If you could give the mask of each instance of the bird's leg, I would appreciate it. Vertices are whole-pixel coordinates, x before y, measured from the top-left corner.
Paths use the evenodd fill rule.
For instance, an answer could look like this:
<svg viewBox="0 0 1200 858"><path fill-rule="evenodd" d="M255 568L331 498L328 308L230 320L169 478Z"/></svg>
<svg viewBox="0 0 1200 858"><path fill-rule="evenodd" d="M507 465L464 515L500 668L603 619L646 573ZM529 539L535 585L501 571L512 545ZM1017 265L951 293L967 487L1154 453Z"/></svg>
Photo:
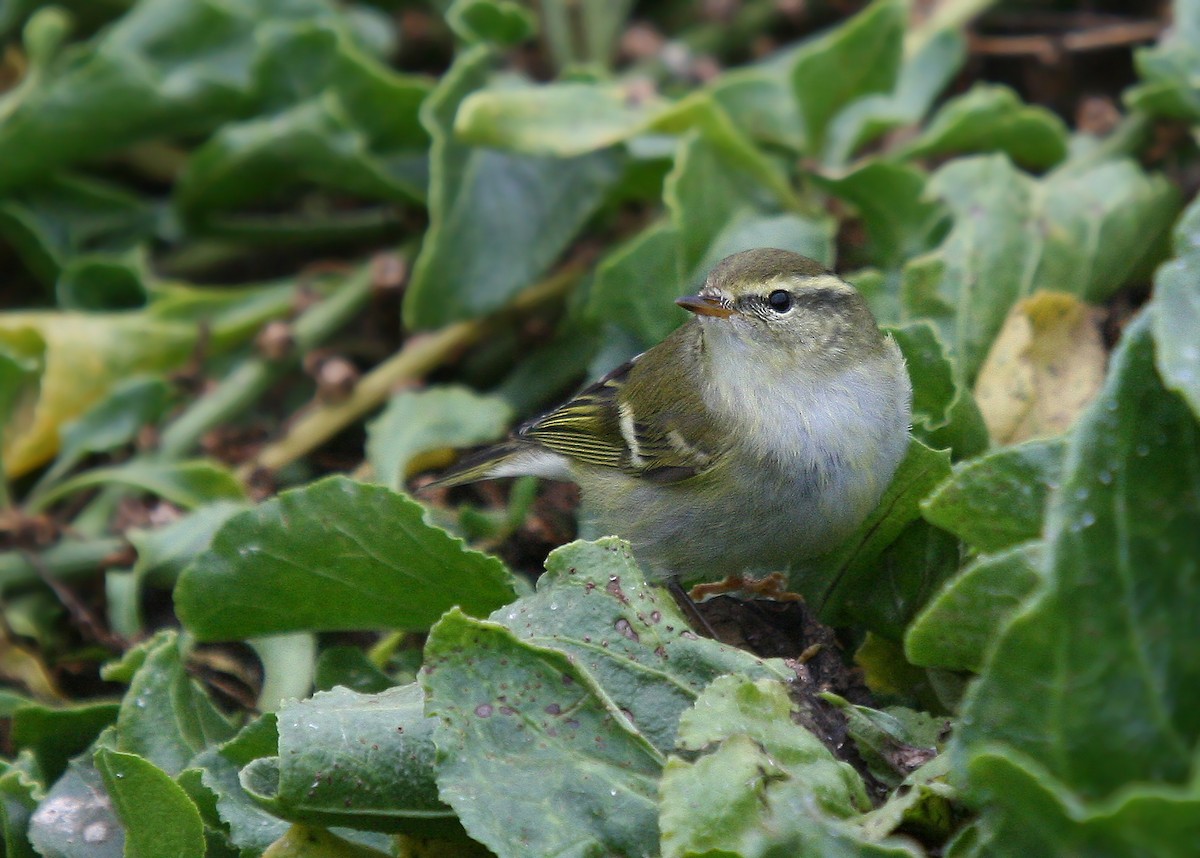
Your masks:
<svg viewBox="0 0 1200 858"><path fill-rule="evenodd" d="M667 585L669 590L682 610L689 616L694 628L714 640L720 640L716 632L708 622L691 596L682 587L675 578L670 578Z"/></svg>
<svg viewBox="0 0 1200 858"><path fill-rule="evenodd" d="M729 575L722 581L696 585L692 589L689 595L694 602L699 602L718 595L737 593L745 594L753 598L763 598L781 602L802 601L802 596L787 590L787 580L781 572L775 572L761 579L750 578L739 575Z"/></svg>

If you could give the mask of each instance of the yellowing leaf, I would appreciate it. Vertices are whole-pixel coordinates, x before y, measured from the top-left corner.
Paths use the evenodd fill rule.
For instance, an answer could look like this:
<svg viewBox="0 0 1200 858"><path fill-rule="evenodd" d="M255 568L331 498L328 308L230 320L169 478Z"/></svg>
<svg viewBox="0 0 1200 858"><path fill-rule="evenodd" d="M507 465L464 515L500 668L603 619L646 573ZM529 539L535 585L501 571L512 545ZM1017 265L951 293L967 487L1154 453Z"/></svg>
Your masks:
<svg viewBox="0 0 1200 858"><path fill-rule="evenodd" d="M20 398L3 433L3 461L9 476L20 476L45 462L55 454L59 446L61 429L107 395L119 382L141 372L170 370L185 361L195 347L198 326L154 320L140 314L81 314L77 313L9 313L0 319L0 342L7 343L35 332L45 342L44 369L37 395Z"/></svg>
<svg viewBox="0 0 1200 858"><path fill-rule="evenodd" d="M992 440L1005 445L1064 432L1098 392L1105 376L1106 355L1098 322L1099 312L1068 293L1042 291L1016 305L1010 313L983 363L974 392Z"/></svg>

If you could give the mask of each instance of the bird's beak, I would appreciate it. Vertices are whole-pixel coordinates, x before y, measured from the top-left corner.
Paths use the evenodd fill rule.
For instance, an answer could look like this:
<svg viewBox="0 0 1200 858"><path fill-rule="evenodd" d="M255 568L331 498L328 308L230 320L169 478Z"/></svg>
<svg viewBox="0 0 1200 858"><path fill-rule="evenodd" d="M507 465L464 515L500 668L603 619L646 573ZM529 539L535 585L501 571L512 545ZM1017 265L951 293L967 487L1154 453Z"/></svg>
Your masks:
<svg viewBox="0 0 1200 858"><path fill-rule="evenodd" d="M676 304L684 309L697 315L721 318L727 318L736 313L734 309L724 304L717 298L696 295L681 297L676 300Z"/></svg>

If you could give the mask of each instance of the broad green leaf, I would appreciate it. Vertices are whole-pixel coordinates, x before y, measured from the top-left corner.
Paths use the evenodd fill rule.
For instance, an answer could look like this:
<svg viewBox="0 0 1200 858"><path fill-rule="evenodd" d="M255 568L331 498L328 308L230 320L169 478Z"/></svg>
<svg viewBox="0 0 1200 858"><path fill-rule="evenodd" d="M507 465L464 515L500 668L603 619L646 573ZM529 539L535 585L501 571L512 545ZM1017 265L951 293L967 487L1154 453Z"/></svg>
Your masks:
<svg viewBox="0 0 1200 858"><path fill-rule="evenodd" d="M181 5L171 0L143 0L93 40L68 47L45 68L35 85L11 90L0 103L0 187L10 188L84 159L92 159L144 139L203 133L255 106L257 73L277 29L337 19L336 10L321 0L253 0L232 5L206 0Z"/></svg>
<svg viewBox="0 0 1200 858"><path fill-rule="evenodd" d="M762 64L731 69L717 77L709 87L712 99L727 113L734 124L752 139L799 152L804 146L804 127L791 86L789 76L791 65L787 57L775 57Z"/></svg>
<svg viewBox="0 0 1200 858"><path fill-rule="evenodd" d="M1006 628L967 700L955 745L958 772L969 772L974 756L994 746L1036 758L1067 788L1089 800L1107 797L1136 782L1186 783L1200 736L1200 662L1192 648L1177 645L1195 629L1195 591L1200 582L1200 427L1185 403L1163 387L1154 369L1149 317L1145 313L1126 328L1101 397L1085 414L1068 441L1061 489L1052 495L1045 526L1047 585ZM1015 802L998 806L996 813L1020 813Z"/></svg>
<svg viewBox="0 0 1200 858"><path fill-rule="evenodd" d="M497 439L510 427L513 415L508 405L499 397L482 395L460 386L444 386L398 393L389 400L383 412L367 426L367 458L372 468L375 481L398 491L403 490L407 477L422 468L422 455L450 448L466 447Z"/></svg>
<svg viewBox="0 0 1200 858"><path fill-rule="evenodd" d="M922 158L981 152L1004 152L1017 164L1032 169L1046 169L1060 163L1067 155L1068 131L1063 121L1044 107L1024 104L1011 89L1000 85L977 84L970 91L950 100L937 112L921 135L900 150L901 157Z"/></svg>
<svg viewBox="0 0 1200 858"><path fill-rule="evenodd" d="M91 754L85 754L72 761L63 776L48 790L29 820L28 837L36 852L44 858L124 858L125 835L105 786L103 777L93 764Z"/></svg>
<svg viewBox="0 0 1200 858"><path fill-rule="evenodd" d="M228 831L229 840L238 848L253 855L259 855L286 832L288 824L260 807L244 790L239 779L240 770L259 758L276 756L278 752L278 736L275 713L270 713L250 723L233 738L218 746L211 747L197 755L178 779L185 788L193 787L196 776L200 779L200 789L209 793L210 799L198 803L203 813L209 813L205 808L211 801L211 812L217 820L209 823ZM195 789L189 789L189 794L196 794Z"/></svg>
<svg viewBox="0 0 1200 858"><path fill-rule="evenodd" d="M398 684L374 664L362 649L352 646L337 646L322 650L317 662L314 683L319 690L326 691L332 690L336 686L342 686L353 691L365 694L379 693Z"/></svg>
<svg viewBox="0 0 1200 858"><path fill-rule="evenodd" d="M125 831L124 858L203 858L205 851L203 824L198 810L182 789L163 771L136 754L126 753L100 748L95 755L96 768L103 776L106 789Z"/></svg>
<svg viewBox="0 0 1200 858"><path fill-rule="evenodd" d="M102 453L133 442L142 428L157 422L166 409L168 388L164 380L153 376L143 376L120 381L107 398L98 403L85 414L62 428L59 455L39 481L39 485L49 485L67 473L89 454Z"/></svg>
<svg viewBox="0 0 1200 858"><path fill-rule="evenodd" d="M42 510L65 497L87 488L109 485L125 486L160 497L185 509L195 509L206 504L223 501L241 501L246 499L245 488L232 472L217 463L205 461L159 462L132 460L126 464L92 469L61 482L39 495L30 505L32 509Z"/></svg>
<svg viewBox="0 0 1200 858"><path fill-rule="evenodd" d="M409 327L425 329L483 315L503 307L517 292L533 283L555 261L618 177L620 157L612 151L601 151L568 159L523 155L473 147L454 137L453 121L464 98L485 85L495 60L488 48L480 46L463 53L422 106L420 116L431 137L430 224L404 298L404 316Z"/></svg>
<svg viewBox="0 0 1200 858"><path fill-rule="evenodd" d="M652 130L657 122L674 111L674 104L658 96L641 97L634 83L601 83L565 81L534 87L485 89L467 95L462 101L454 121L454 134L464 143L505 148L528 154L565 158L576 157L625 142L634 136Z"/></svg>
<svg viewBox="0 0 1200 858"><path fill-rule="evenodd" d="M234 515L248 508L246 504L228 501L218 501L198 508L175 521L160 527L151 529L133 528L126 532L126 536L137 552L137 560L133 571L140 579L153 586L167 589L173 588L180 574L196 557L208 548L215 533Z"/></svg>
<svg viewBox="0 0 1200 858"><path fill-rule="evenodd" d="M21 475L47 461L57 452L61 429L107 396L121 381L139 374L168 371L182 364L194 351L199 329L193 325L156 321L141 313L93 314L33 312L13 312L0 316L0 347L28 352L19 342L27 342L32 332L45 343L44 368L36 396L23 397L5 429L3 460L10 475Z"/></svg>
<svg viewBox="0 0 1200 858"><path fill-rule="evenodd" d="M675 747L675 730L680 716L712 680L725 673L786 679L790 673L777 664L764 661L738 649L695 636L671 598L663 590L647 585L626 544L613 536L591 542L575 542L553 551L546 561L546 571L537 581L537 592L495 612L490 619L508 626L522 641L566 653L578 670L588 673L617 707L627 714L640 733L664 754Z"/></svg>
<svg viewBox="0 0 1200 858"><path fill-rule="evenodd" d="M988 442L987 430L973 396L965 386L954 378L952 363L935 328L929 322L917 322L887 329L901 348L913 386L913 435L932 448L950 448L953 458L960 459L977 455L986 449Z"/></svg>
<svg viewBox="0 0 1200 858"><path fill-rule="evenodd" d="M17 708L13 714L10 730L10 740L16 749L30 749L43 777L48 781L56 780L64 771L70 758L84 751L104 728L117 720L118 704L110 702L89 702L78 705L59 708L30 703Z"/></svg>
<svg viewBox="0 0 1200 858"><path fill-rule="evenodd" d="M424 717L424 694L415 684L366 695L340 688L285 705L278 714L278 757L263 757L253 762L243 775L242 784L258 802L276 815L291 821L327 826L338 825L381 831L403 831L431 834L455 832L453 812L439 801L434 776L434 719Z"/></svg>
<svg viewBox="0 0 1200 858"><path fill-rule="evenodd" d="M951 722L922 711L900 707L878 709L854 704L832 693L822 693L820 697L836 707L846 717L846 728L857 752L873 777L893 790L908 779L915 769L934 759L949 733Z"/></svg>
<svg viewBox="0 0 1200 858"><path fill-rule="evenodd" d="M807 152L820 158L827 152L829 126L840 111L861 97L892 90L896 83L901 64L906 13L903 3L893 0L876 0L862 12L804 47L795 61L792 70L792 84L805 130Z"/></svg>
<svg viewBox="0 0 1200 858"><path fill-rule="evenodd" d="M799 204L789 182L779 166L754 145L744 129L709 92L698 91L675 103L640 93L635 85L565 82L542 86L483 90L468 97L463 103L455 125L455 133L465 142L497 146L537 155L579 156L621 143L634 143L637 135L649 132L703 136L730 164L767 190L781 208L797 208Z"/></svg>
<svg viewBox="0 0 1200 858"><path fill-rule="evenodd" d="M913 166L882 160L870 160L837 178L813 176L814 182L855 207L871 240L869 256L873 263L885 268L897 267L909 258L931 249L937 233L946 220L946 208L926 195L928 176Z"/></svg>
<svg viewBox="0 0 1200 858"><path fill-rule="evenodd" d="M27 834L30 818L36 807L42 792L41 786L28 770L33 764L29 755L20 756L14 761L0 760L0 842L3 846L6 858L37 858L28 839Z"/></svg>
<svg viewBox="0 0 1200 858"><path fill-rule="evenodd" d="M903 593L879 586L880 558L888 547L920 516L919 505L921 500L950 474L949 454L945 451L935 451L913 438L906 455L876 509L842 545L793 576L792 584L821 612L823 622L855 624L854 611L867 608L890 614L901 608L893 600ZM912 592L902 596L904 610L914 610L918 605L909 603ZM940 582L925 581L919 592ZM921 577L923 569L912 570Z"/></svg>
<svg viewBox="0 0 1200 858"><path fill-rule="evenodd" d="M20 256L26 267L47 285L52 285L70 260L83 255L119 255L151 237L156 227L156 217L151 207L138 198L113 186L90 179L68 175L58 175L6 195L0 203L0 233Z"/></svg>
<svg viewBox="0 0 1200 858"><path fill-rule="evenodd" d="M355 46L344 28L331 21L293 30L270 41L268 56L260 70L263 89L272 109L267 115L224 125L192 155L176 187L176 201L186 216L201 220L217 210L237 209L259 200L274 201L293 191L314 186L370 199L400 203L423 200L426 180L424 153L429 137L418 121L418 109L431 88L425 79L395 73Z"/></svg>
<svg viewBox="0 0 1200 858"><path fill-rule="evenodd" d="M1125 101L1132 109L1153 115L1194 123L1200 120L1200 87L1196 84L1200 71L1200 5L1193 0L1174 0L1172 22L1157 46L1136 50L1134 60L1142 83L1126 91L1124 95Z"/></svg>
<svg viewBox="0 0 1200 858"><path fill-rule="evenodd" d="M716 680L680 721L680 749L701 753L669 758L660 785L662 853L667 858L708 854L759 856L777 854L837 856L910 856L916 854L896 841L873 844L858 835L851 823L855 813L871 807L860 778L848 764L839 761L811 732L793 722L792 706L783 683L730 676Z"/></svg>
<svg viewBox="0 0 1200 858"><path fill-rule="evenodd" d="M589 315L604 321L632 334L635 342L634 350L644 350L662 340L683 321L683 311L676 309L673 300L683 295L687 287L680 279L679 238L676 228L667 222L658 222L613 249L598 263L590 295Z"/></svg>
<svg viewBox="0 0 1200 858"><path fill-rule="evenodd" d="M657 796L662 757L594 679L567 654L522 640L498 623L472 619L453 609L430 632L421 680L427 696L426 712L440 720L433 739L438 749L437 779L440 798L456 810L468 834L502 857L569 853L650 856L657 852Z"/></svg>
<svg viewBox="0 0 1200 858"><path fill-rule="evenodd" d="M770 190L742 171L717 144L698 132L692 132L681 141L675 165L665 183L664 198L679 240L679 282L690 289L698 288L711 267L729 254L761 246L775 246L805 254L827 265L832 261L833 224L826 217L778 213L777 201Z"/></svg>
<svg viewBox="0 0 1200 858"><path fill-rule="evenodd" d="M341 477L332 477L283 494L229 520L216 535L210 549L185 570L175 590L176 610L187 628L201 640L228 639L291 631L401 629L423 630L455 604L472 613L485 614L517 596L510 576L498 559L468 550L461 541L424 522L422 506L383 487L360 484Z"/></svg>
<svg viewBox="0 0 1200 858"><path fill-rule="evenodd" d="M1081 173L1055 174L1039 181L1016 170L1003 155L954 160L935 174L928 191L946 202L954 216L952 229L937 252L914 261L906 268L903 297L906 311L915 317L929 316L938 326L955 357L958 376L972 382L1012 305L1040 289L1068 292L1092 304L1105 300L1159 250L1160 239L1176 210L1176 191L1161 177L1148 175L1130 161L1108 161Z"/></svg>
<svg viewBox="0 0 1200 858"><path fill-rule="evenodd" d="M917 666L979 672L1002 629L1043 580L1043 545L1039 540L976 558L945 585L925 606L908 628L904 638L905 657Z"/></svg>
<svg viewBox="0 0 1200 858"><path fill-rule="evenodd" d="M469 41L485 41L500 45L516 45L530 38L537 32L537 19L531 11L518 3L507 0L456 0L446 12L446 21L460 38Z"/></svg>
<svg viewBox="0 0 1200 858"><path fill-rule="evenodd" d="M121 702L116 724L114 750L138 755L173 777L183 770L195 754L213 744L229 739L236 730L187 672L177 633L165 630L127 654L107 678L120 679L133 667L128 689Z"/></svg>
<svg viewBox="0 0 1200 858"><path fill-rule="evenodd" d="M1185 398L1196 415L1200 416L1200 348L1196 334L1200 327L1200 216L1200 204L1192 202L1175 229L1175 259L1160 268L1156 275L1152 323L1156 345L1156 361L1159 372L1167 386Z"/></svg>
<svg viewBox="0 0 1200 858"><path fill-rule="evenodd" d="M904 57L894 89L890 92L870 94L858 98L838 113L830 125L824 160L826 164L838 165L846 163L857 150L891 130L920 122L937 97L950 84L966 57L967 49L965 35L955 26L940 27L931 21L915 29L910 29L904 40Z"/></svg>
<svg viewBox="0 0 1200 858"><path fill-rule="evenodd" d="M1060 483L1065 445L1062 438L1029 442L995 451L956 466L952 477L934 490L921 504L922 515L932 523L955 534L980 551L996 551L1008 548L1041 535L1047 498Z"/></svg>
<svg viewBox="0 0 1200 858"><path fill-rule="evenodd" d="M986 854L1021 855L1079 855L1127 858L1150 856L1157 858L1191 858L1200 842L1200 790L1196 785L1178 786L1155 783L1134 785L1105 801L1090 801L1055 778L1043 764L1005 747L983 751L971 760L968 773L982 807L981 824Z"/></svg>

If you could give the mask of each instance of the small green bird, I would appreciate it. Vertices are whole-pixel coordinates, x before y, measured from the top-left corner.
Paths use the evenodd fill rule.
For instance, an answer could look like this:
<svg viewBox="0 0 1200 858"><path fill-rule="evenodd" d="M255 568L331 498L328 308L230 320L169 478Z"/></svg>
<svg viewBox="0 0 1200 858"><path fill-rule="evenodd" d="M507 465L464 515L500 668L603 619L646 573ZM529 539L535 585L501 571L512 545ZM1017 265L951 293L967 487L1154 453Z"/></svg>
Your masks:
<svg viewBox="0 0 1200 858"><path fill-rule="evenodd" d="M560 407L520 427L508 440L469 457L434 484L452 486L489 478L529 475L577 482L601 530L627 539L644 570L652 579L709 581L756 571L782 571L832 548L859 525L879 501L907 450L913 391L897 343L882 333L860 293L812 259L780 249L758 249L732 255L714 267L700 293L675 302L696 315L660 343L590 386Z"/></svg>

